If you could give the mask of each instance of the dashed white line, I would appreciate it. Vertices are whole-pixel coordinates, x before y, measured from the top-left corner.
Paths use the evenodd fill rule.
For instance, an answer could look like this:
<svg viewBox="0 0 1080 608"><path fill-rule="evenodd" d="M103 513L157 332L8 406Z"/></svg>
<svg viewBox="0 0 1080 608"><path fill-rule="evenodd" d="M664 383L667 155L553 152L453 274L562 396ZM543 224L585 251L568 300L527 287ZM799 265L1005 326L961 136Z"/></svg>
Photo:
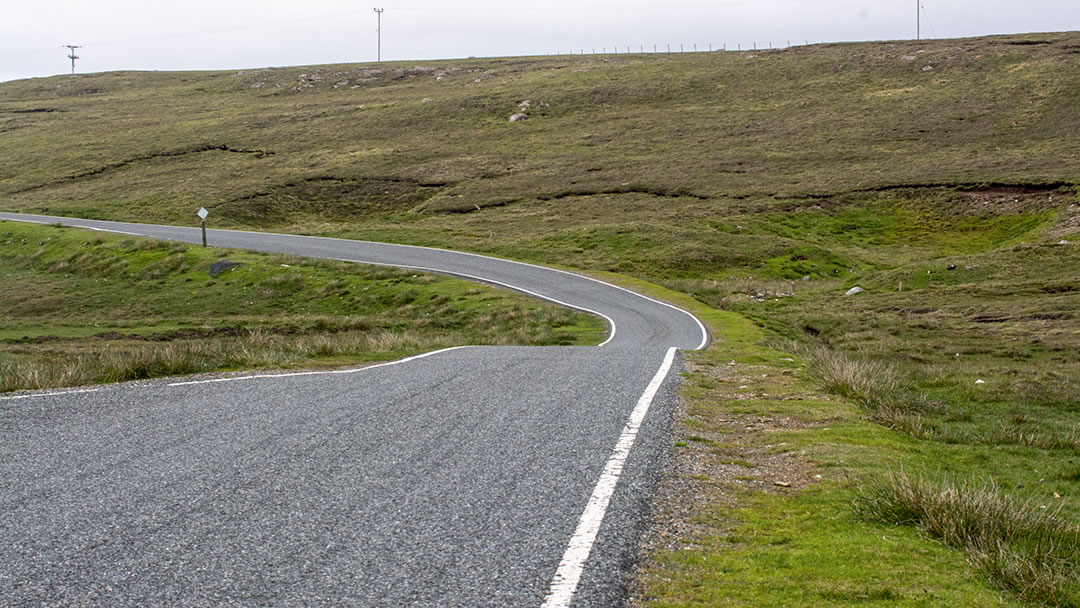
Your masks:
<svg viewBox="0 0 1080 608"><path fill-rule="evenodd" d="M542 608L568 608L575 594L587 560L590 554L610 501L643 421L654 398L672 366L677 348L670 347L663 362L635 406L595 487L553 578Z"/></svg>

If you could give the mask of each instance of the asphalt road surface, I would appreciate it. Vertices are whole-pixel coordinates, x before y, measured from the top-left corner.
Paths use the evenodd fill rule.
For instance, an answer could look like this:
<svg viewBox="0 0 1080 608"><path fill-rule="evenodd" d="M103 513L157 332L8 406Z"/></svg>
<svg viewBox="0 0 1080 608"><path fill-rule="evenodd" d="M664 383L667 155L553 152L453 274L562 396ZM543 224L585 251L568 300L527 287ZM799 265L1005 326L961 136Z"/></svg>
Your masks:
<svg viewBox="0 0 1080 608"><path fill-rule="evenodd" d="M605 316L610 339L600 347L464 347L355 370L172 380L0 396L0 605L11 606L66 605L165 606L622 606L648 499L670 444L670 425L679 365L675 349L700 349L708 339L703 326L688 313L607 284L565 272L452 251L375 243L210 229L210 245L425 269L505 286ZM199 243L199 229L0 213L0 219L56 223Z"/></svg>

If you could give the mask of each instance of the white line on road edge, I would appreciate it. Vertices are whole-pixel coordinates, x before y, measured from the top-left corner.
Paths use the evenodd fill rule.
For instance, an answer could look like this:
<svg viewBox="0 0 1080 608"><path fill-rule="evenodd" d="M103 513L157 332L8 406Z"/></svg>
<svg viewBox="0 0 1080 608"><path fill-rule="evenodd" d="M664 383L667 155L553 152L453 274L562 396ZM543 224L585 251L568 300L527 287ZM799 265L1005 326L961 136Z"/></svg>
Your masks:
<svg viewBox="0 0 1080 608"><path fill-rule="evenodd" d="M662 364L641 396L621 434L617 443L596 485L555 574L542 608L569 608L609 504L641 425L655 396L671 368L677 348L670 347Z"/></svg>
<svg viewBox="0 0 1080 608"><path fill-rule="evenodd" d="M644 295L632 290L586 275L551 267L481 254L434 247L411 245L349 239L242 230L215 229L210 232L229 232L258 235L284 236L305 239L337 241L355 244L369 244L436 251L509 263L565 274L597 283L617 289L680 312L692 318L697 325L702 335L702 341L692 350L700 350L706 347L709 341L709 334L703 323L692 313L672 304ZM392 264L367 262L358 260L346 260L339 258L321 258L392 267L409 268L459 276L491 283L497 283L489 279L462 274L440 269L404 266ZM515 290L538 296L560 304L595 314L601 314L588 309L568 304L512 286L504 285ZM19 218L11 221L21 221L46 224L50 222L32 220ZM613 331L606 341L598 346L603 346L614 338L614 324L612 324ZM58 220L77 221L77 218L58 218ZM90 226L71 223L75 227L91 228ZM173 228L190 229L183 226L164 226ZM161 238L133 233L129 233L138 236L147 236L147 238Z"/></svg>
<svg viewBox="0 0 1080 608"><path fill-rule="evenodd" d="M607 315L591 309L561 301L545 295L507 283L475 275L426 267L382 263L342 258L329 258L336 261L378 266L398 268L445 274L468 279L479 282L496 285L520 292L534 297L552 302L559 305L599 316L607 321L611 329L607 339L597 346L603 347L614 339L617 329L616 325L613 319Z"/></svg>
<svg viewBox="0 0 1080 608"><path fill-rule="evenodd" d="M95 227L87 227L88 229L96 231L103 232L119 234L137 236L147 238L142 235L132 232L110 229Z"/></svg>
<svg viewBox="0 0 1080 608"><path fill-rule="evenodd" d="M11 400L35 398L42 398L49 397L72 394L90 393L97 392L102 389L83 389L81 390L73 390L57 392L39 393L23 395L0 397L0 400Z"/></svg>
<svg viewBox="0 0 1080 608"><path fill-rule="evenodd" d="M388 366L400 364L455 350L467 348L473 348L473 346L457 346L421 354L402 359L363 367L340 370L310 371L304 372L291 372L272 374L258 374L245 376L218 378L203 380L175 382L166 385L170 387L238 381L271 378L277 378L297 376L328 375L337 375L357 373Z"/></svg>

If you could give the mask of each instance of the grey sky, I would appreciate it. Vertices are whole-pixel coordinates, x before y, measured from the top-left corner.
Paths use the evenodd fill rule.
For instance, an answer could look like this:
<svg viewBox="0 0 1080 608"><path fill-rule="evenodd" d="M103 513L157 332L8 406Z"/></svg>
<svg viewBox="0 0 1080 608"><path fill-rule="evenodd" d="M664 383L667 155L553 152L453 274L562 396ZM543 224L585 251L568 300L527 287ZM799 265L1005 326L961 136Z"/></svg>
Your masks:
<svg viewBox="0 0 1080 608"><path fill-rule="evenodd" d="M712 48L792 43L915 38L915 2L911 0L661 0L554 0L514 3L503 0L460 0L453 2L379 0L362 4L354 0L308 0L300 3L269 0L193 0L166 2L155 0L0 0L0 80L59 74L71 70L63 44L80 44L78 71L216 69L370 61L376 56L375 6L383 7L383 59L409 59L546 54L612 49L671 48ZM951 38L988 34L1080 30L1080 0L924 0L923 37Z"/></svg>

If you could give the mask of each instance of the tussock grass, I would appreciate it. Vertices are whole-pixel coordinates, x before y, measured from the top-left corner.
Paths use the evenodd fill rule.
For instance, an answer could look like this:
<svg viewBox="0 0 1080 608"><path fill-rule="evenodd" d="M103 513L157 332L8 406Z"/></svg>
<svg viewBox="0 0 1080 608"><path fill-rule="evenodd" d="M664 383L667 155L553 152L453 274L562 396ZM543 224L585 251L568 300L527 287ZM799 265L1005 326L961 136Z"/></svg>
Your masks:
<svg viewBox="0 0 1080 608"><path fill-rule="evenodd" d="M854 401L874 422L919 438L954 444L1021 445L1046 450L1063 450L1080 451L1080 426L1049 428L1031 423L1029 417L1023 413L1015 415L1012 424L1000 424L992 427L970 431L942 427L938 420L948 420L951 416L947 406L934 401L917 389L914 381L895 364L858 358L850 354L820 346L793 342L777 343L778 348L797 354L807 362L807 370L828 391Z"/></svg>
<svg viewBox="0 0 1080 608"><path fill-rule="evenodd" d="M89 353L65 354L53 357L0 362L0 392L20 390L57 388L78 385L126 381L231 369L290 367L315 359L342 356L373 358L381 354L413 353L452 345L454 341L452 334L421 336L413 332L374 331L296 336L285 336L254 329L244 335L225 339L203 340L182 340L125 347Z"/></svg>
<svg viewBox="0 0 1080 608"><path fill-rule="evenodd" d="M993 429L978 439L983 443L992 444L1011 444L1024 445L1045 450L1068 450L1080 452L1080 427L1048 429L1031 424L1020 425L1002 425Z"/></svg>
<svg viewBox="0 0 1080 608"><path fill-rule="evenodd" d="M940 406L915 389L913 382L894 365L886 362L860 359L843 352L829 349L825 347L789 341L777 344L778 349L790 351L806 361L808 372L830 392L852 400L876 422L884 426L922 438L937 438L941 433L932 422L925 418L925 414L939 411Z"/></svg>
<svg viewBox="0 0 1080 608"><path fill-rule="evenodd" d="M1026 599L1046 605L1061 606L1080 606L1080 527L1060 516L1059 510L1033 499L1019 500L1009 497L993 481L956 483L930 480L927 476L912 476L901 469L871 480L863 485L854 504L856 512L865 519L892 524L913 526L948 545L964 549L974 563L987 572L998 585L1016 592Z"/></svg>

